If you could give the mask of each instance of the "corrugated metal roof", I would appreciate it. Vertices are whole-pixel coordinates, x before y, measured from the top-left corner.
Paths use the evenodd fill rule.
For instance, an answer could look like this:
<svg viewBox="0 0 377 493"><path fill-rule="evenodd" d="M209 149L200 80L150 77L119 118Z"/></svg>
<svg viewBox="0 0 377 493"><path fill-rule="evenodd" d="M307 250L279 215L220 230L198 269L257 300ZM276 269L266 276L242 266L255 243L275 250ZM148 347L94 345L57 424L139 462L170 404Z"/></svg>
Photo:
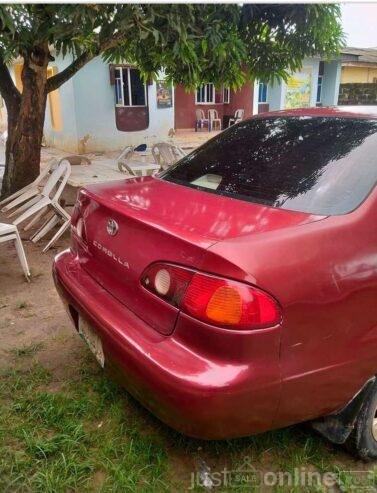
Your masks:
<svg viewBox="0 0 377 493"><path fill-rule="evenodd" d="M342 49L341 50L341 55L352 55L357 56L357 60L358 62L369 63L377 64L377 48L361 48L347 47Z"/></svg>

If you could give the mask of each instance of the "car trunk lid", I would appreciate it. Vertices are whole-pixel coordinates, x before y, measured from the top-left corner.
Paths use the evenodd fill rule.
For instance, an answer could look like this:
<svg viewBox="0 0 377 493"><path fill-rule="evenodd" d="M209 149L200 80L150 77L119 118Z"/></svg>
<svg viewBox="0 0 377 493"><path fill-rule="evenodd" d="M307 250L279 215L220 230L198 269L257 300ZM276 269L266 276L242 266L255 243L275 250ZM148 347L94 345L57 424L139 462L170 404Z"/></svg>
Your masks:
<svg viewBox="0 0 377 493"><path fill-rule="evenodd" d="M144 289L140 282L141 275L149 265L159 260L200 269L204 255L209 247L222 240L249 234L263 232L289 225L303 224L316 218L307 214L280 210L222 197L149 177L93 185L81 191L79 201L86 203L83 213L87 242L87 248L79 250L79 257L83 268L112 295L161 333L170 334L174 328L178 310Z"/></svg>

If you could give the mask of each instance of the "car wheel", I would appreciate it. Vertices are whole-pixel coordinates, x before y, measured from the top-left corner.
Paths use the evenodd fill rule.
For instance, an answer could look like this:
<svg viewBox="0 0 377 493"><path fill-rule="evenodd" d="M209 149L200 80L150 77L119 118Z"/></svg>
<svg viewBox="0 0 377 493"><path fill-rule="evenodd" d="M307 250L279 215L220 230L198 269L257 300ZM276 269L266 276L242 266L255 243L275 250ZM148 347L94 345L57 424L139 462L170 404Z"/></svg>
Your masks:
<svg viewBox="0 0 377 493"><path fill-rule="evenodd" d="M377 379L371 389L367 394L364 401L355 423L354 429L350 436L345 444L348 451L358 456L365 461L377 460Z"/></svg>

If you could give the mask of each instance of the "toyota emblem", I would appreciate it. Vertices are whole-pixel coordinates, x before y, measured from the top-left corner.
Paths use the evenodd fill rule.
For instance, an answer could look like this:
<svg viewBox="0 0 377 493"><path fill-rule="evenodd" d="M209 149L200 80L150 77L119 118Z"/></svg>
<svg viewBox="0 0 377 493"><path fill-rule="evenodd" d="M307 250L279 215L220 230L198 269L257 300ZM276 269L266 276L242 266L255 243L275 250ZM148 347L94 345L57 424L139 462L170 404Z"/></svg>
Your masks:
<svg viewBox="0 0 377 493"><path fill-rule="evenodd" d="M110 236L115 236L117 233L119 229L118 223L113 219L109 219L108 223L107 224L107 231Z"/></svg>

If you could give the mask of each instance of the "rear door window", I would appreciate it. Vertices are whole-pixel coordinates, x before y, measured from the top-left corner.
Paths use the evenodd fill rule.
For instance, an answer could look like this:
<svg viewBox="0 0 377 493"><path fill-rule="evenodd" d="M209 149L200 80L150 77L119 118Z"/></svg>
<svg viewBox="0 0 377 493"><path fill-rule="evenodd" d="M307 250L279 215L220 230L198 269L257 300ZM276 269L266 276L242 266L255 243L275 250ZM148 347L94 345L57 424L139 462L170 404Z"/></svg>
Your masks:
<svg viewBox="0 0 377 493"><path fill-rule="evenodd" d="M279 208L323 215L345 214L357 208L374 187L377 177L377 121L366 119L310 116L281 116L246 120L226 130L187 156L161 175L162 179L214 193Z"/></svg>

